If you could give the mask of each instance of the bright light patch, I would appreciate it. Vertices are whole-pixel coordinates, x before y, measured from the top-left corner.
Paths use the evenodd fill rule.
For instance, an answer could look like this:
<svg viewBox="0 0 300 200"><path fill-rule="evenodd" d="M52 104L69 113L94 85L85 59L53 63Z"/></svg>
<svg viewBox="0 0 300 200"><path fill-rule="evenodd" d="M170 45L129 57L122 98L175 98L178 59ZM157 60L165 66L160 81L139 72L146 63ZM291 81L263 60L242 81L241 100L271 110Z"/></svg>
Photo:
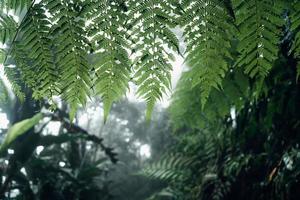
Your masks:
<svg viewBox="0 0 300 200"><path fill-rule="evenodd" d="M23 174L27 175L25 168L23 168L25 167L21 168L21 170L20 170Z"/></svg>
<svg viewBox="0 0 300 200"><path fill-rule="evenodd" d="M235 120L236 118L236 112L235 108L231 108L230 113L232 119Z"/></svg>
<svg viewBox="0 0 300 200"><path fill-rule="evenodd" d="M44 149L44 147L42 146L38 146L36 149L36 153L39 155Z"/></svg>
<svg viewBox="0 0 300 200"><path fill-rule="evenodd" d="M230 113L232 121L232 125L234 129L236 126L236 111L234 107L232 109L231 107Z"/></svg>
<svg viewBox="0 0 300 200"><path fill-rule="evenodd" d="M14 154L14 150L12 149L8 149L8 154Z"/></svg>
<svg viewBox="0 0 300 200"><path fill-rule="evenodd" d="M19 189L14 189L10 190L10 198L16 198L20 193Z"/></svg>
<svg viewBox="0 0 300 200"><path fill-rule="evenodd" d="M67 164L64 162L60 161L59 164L60 167L63 167Z"/></svg>
<svg viewBox="0 0 300 200"><path fill-rule="evenodd" d="M60 128L61 124L60 122L58 122L52 121L48 123L47 127L48 133L51 133L49 134L53 135L57 136L59 133Z"/></svg>
<svg viewBox="0 0 300 200"><path fill-rule="evenodd" d="M140 154L142 157L149 158L151 155L151 149L149 145L147 144L145 144L141 146L140 149Z"/></svg>
<svg viewBox="0 0 300 200"><path fill-rule="evenodd" d="M0 129L7 129L9 124L9 120L7 119L7 115L4 113L0 113Z"/></svg>

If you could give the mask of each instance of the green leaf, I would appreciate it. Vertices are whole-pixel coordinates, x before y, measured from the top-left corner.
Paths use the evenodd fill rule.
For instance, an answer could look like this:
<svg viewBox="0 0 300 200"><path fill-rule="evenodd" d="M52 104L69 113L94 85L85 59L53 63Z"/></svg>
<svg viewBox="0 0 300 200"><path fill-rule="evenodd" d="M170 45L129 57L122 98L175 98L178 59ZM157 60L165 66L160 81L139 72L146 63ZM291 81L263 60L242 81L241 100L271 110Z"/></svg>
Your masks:
<svg viewBox="0 0 300 200"><path fill-rule="evenodd" d="M26 119L15 124L8 129L6 136L3 143L1 144L0 149L0 154L3 155L12 142L18 137L25 133L30 129L39 123L39 121L43 118L43 114L41 113L39 113L32 117L33 118Z"/></svg>

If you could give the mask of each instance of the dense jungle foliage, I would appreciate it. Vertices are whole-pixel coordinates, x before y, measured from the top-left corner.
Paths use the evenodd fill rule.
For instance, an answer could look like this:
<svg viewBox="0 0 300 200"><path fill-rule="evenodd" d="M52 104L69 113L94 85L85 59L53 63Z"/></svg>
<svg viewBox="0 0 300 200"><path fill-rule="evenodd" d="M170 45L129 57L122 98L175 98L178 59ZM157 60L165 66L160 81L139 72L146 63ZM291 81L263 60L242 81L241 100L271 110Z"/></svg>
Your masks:
<svg viewBox="0 0 300 200"><path fill-rule="evenodd" d="M47 200L205 200L298 200L300 196L300 114L298 110L300 105L300 0L69 0L0 0L0 55L1 71L0 91L1 125L5 115L9 124L0 128L0 199ZM184 58L183 71L175 87L171 82L174 63L180 58ZM132 102L126 95L134 88L137 96L144 102ZM164 99L172 93L169 108L163 107L156 102Z"/></svg>

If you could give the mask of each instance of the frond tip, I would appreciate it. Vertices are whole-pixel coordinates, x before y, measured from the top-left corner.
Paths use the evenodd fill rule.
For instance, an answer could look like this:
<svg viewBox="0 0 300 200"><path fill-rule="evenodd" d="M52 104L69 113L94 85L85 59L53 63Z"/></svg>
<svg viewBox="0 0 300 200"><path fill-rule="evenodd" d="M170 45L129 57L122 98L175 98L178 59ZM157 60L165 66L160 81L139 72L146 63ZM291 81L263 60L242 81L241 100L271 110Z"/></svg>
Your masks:
<svg viewBox="0 0 300 200"><path fill-rule="evenodd" d="M228 63L226 59L230 58L229 48L231 47L230 42L232 35L233 28L231 19L228 15L226 9L223 4L216 0L210 1L203 1L193 0L191 1L186 1L183 5L185 12L182 22L182 26L184 27L184 35L187 45L186 54L187 52L186 62L190 69L189 75L192 81L192 87L199 87L201 92L201 102L203 108L208 98L212 88L220 89L222 80L225 76L228 69Z"/></svg>
<svg viewBox="0 0 300 200"><path fill-rule="evenodd" d="M277 57L281 31L280 27L282 27L284 23L282 1L266 0L259 1L253 0L246 1L240 0L233 0L234 9L236 13L236 22L240 32L238 36L239 42L238 49L240 56L235 64L244 68L246 73L252 77L259 76L265 78L272 67L274 61Z"/></svg>
<svg viewBox="0 0 300 200"><path fill-rule="evenodd" d="M134 34L130 37L135 43L134 47L136 58L134 62L134 71L135 69L134 81L138 86L137 95L146 100L147 106L146 117L149 121L156 101L162 99L163 94L168 92L171 88L171 74L172 66L170 62L173 58L172 52L178 52L178 48L179 42L175 34L171 31L170 26L176 26L176 20L173 15L173 7L168 1L145 0L141 1L133 0L130 5L130 11L129 15L138 16L132 20L130 24Z"/></svg>

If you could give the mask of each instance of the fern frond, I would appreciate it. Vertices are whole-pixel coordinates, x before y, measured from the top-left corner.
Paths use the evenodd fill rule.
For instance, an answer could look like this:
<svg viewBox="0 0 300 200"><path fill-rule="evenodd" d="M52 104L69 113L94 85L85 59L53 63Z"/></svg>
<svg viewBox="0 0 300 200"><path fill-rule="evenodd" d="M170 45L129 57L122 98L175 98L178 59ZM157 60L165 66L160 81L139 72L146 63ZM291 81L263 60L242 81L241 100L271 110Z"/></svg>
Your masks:
<svg viewBox="0 0 300 200"><path fill-rule="evenodd" d="M8 90L5 84L1 78L0 81L0 106L5 105L5 104L8 100L9 97Z"/></svg>
<svg viewBox="0 0 300 200"><path fill-rule="evenodd" d="M231 57L229 51L233 28L232 27L232 21L223 3L217 0L187 0L183 2L183 7L185 11L182 23L184 27L184 35L187 46L186 52L187 54L186 63L191 68L190 71L192 81L190 86L194 87L196 86L200 88L199 90L201 97L201 104L203 108L213 87L220 90L222 81L228 69L228 63L226 59Z"/></svg>
<svg viewBox="0 0 300 200"><path fill-rule="evenodd" d="M292 50L294 54L294 56L298 59L297 74L298 79L300 75L300 3L299 1L295 1L292 5L291 16L290 15L291 21L291 31L293 31L295 35L294 41L292 46Z"/></svg>
<svg viewBox="0 0 300 200"><path fill-rule="evenodd" d="M39 99L46 97L50 98L54 95L57 95L59 92L58 88L56 84L58 79L58 72L55 67L53 60L53 56L51 50L52 42L49 36L50 29L51 25L45 14L45 10L40 3L33 6L33 7L20 28L22 35L21 41L22 47L16 51L26 51L28 52L26 56L33 61L25 67L30 68L30 70L34 72L34 79L35 81L31 88L34 88L33 95L34 98Z"/></svg>
<svg viewBox="0 0 300 200"><path fill-rule="evenodd" d="M171 88L171 74L172 66L170 62L173 57L173 52L178 52L178 40L175 34L171 31L170 27L176 25L176 21L171 3L165 0L157 1L159 0L133 0L130 4L129 16L134 16L130 23L132 27L132 38L135 42L134 48L136 58L134 62L134 67L135 71L134 80L138 86L137 95L146 100L147 105L146 118L150 119L156 101L161 99L164 93L167 93Z"/></svg>
<svg viewBox="0 0 300 200"><path fill-rule="evenodd" d="M7 43L11 42L17 29L18 24L17 23L13 18L13 17L9 15L3 15L5 14L1 15L0 16L0 43L4 44Z"/></svg>
<svg viewBox="0 0 300 200"><path fill-rule="evenodd" d="M104 107L104 118L106 119L113 102L117 100L123 95L124 95L128 87L128 83L130 75L130 65L131 65L127 51L130 47L129 41L125 40L129 37L125 27L126 21L126 17L125 11L121 9L120 1L116 0L111 1L103 0L97 0L92 8L96 10L96 13L91 20L91 24L88 28L89 32L89 36L91 38L92 47L96 52L94 56L95 58L95 63L93 67L95 71L94 89L97 95L100 95L103 101Z"/></svg>
<svg viewBox="0 0 300 200"><path fill-rule="evenodd" d="M236 63L239 66L244 67L246 73L251 77L259 76L265 78L272 67L274 61L277 57L279 47L280 37L282 33L281 28L284 23L283 13L284 9L282 1L268 0L260 0L262 1L252 0L247 1L239 0L232 0L236 16L236 23L238 26L240 32L238 36L239 41L238 50L240 55Z"/></svg>
<svg viewBox="0 0 300 200"><path fill-rule="evenodd" d="M0 10L4 10L9 11L7 10L12 10L16 13L18 10L21 13L23 11L29 8L29 7L32 2L32 0L1 0L0 3Z"/></svg>
<svg viewBox="0 0 300 200"><path fill-rule="evenodd" d="M54 37L56 60L56 64L61 74L60 85L63 99L67 101L71 107L70 114L71 121L72 120L79 105L85 105L87 98L90 94L90 89L92 85L89 72L90 72L90 66L87 59L87 55L88 49L86 35L84 28L85 24L84 19L79 17L79 12L76 10L78 5L75 2L58 0L49 0L47 3L47 7L53 18L56 23L51 30Z"/></svg>
<svg viewBox="0 0 300 200"><path fill-rule="evenodd" d="M3 64L5 57L5 51L1 49L0 50L0 64Z"/></svg>
<svg viewBox="0 0 300 200"><path fill-rule="evenodd" d="M34 91L37 90L38 85L37 84L37 78L38 78L35 73L35 69L29 64L33 62L29 57L28 54L29 52L25 50L25 47L18 41L14 43L14 48L12 48L11 56L13 59L16 66L12 68L6 67L9 69L11 69L15 71L15 73L19 74L18 78L20 83L22 79L22 81L26 86L30 88Z"/></svg>
<svg viewBox="0 0 300 200"><path fill-rule="evenodd" d="M6 76L10 81L12 89L14 93L20 101L20 102L24 102L25 98L25 94L23 93L23 89L22 84L23 82L21 78L20 71L16 68L5 67L4 70Z"/></svg>
<svg viewBox="0 0 300 200"><path fill-rule="evenodd" d="M185 178L186 178L187 172L187 168L191 167L195 161L193 158L185 157L178 155L174 154L170 154L163 157L161 160L146 167L142 170L141 174L149 178L158 179L164 181L172 181L181 180Z"/></svg>

